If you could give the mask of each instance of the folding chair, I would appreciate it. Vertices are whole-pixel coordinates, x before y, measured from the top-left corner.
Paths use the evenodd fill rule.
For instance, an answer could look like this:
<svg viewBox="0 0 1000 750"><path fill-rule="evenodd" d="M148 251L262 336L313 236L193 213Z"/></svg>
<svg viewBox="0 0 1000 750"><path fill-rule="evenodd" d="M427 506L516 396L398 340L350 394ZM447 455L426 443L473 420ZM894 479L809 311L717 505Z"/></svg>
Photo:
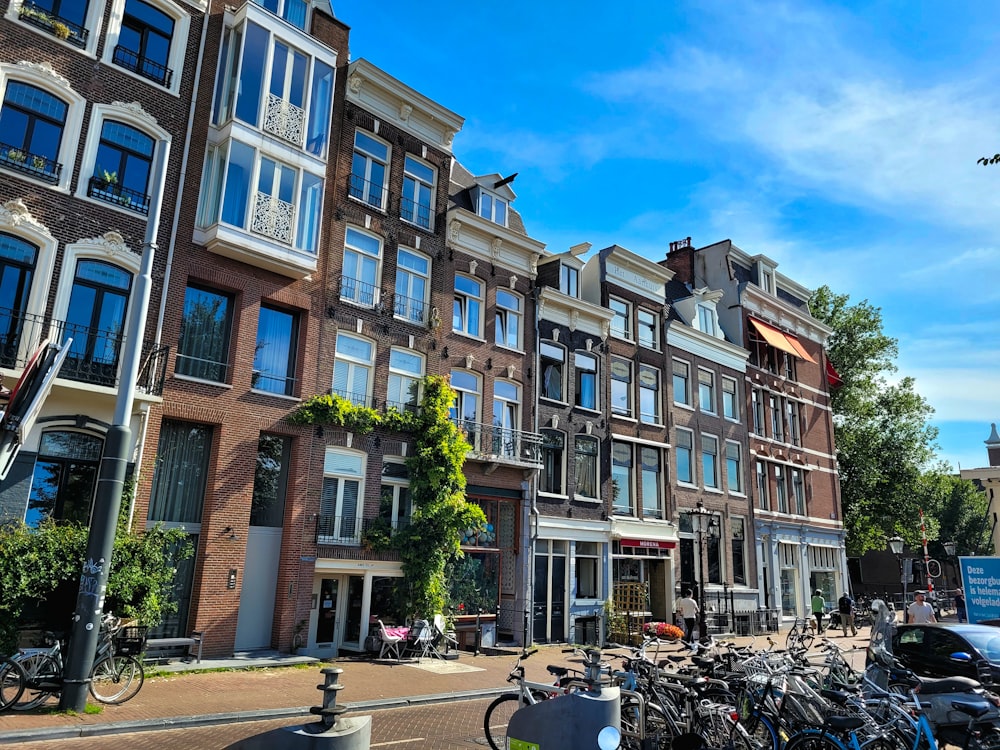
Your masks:
<svg viewBox="0 0 1000 750"><path fill-rule="evenodd" d="M445 631L446 626L444 616L440 614L434 616L433 629L434 629L433 652L437 658L445 659L447 654L453 649L458 650L458 641L454 631Z"/></svg>
<svg viewBox="0 0 1000 750"><path fill-rule="evenodd" d="M379 633L381 641L381 646L379 655L379 659L384 659L387 655L392 656L398 661L401 658L399 649L399 645L403 638L402 636L395 636L389 635L383 622L378 619Z"/></svg>
<svg viewBox="0 0 1000 750"><path fill-rule="evenodd" d="M411 634L414 634L410 642L411 653L416 656L418 660L426 656L434 656L433 640L434 636L430 623L425 620L416 620L411 629Z"/></svg>

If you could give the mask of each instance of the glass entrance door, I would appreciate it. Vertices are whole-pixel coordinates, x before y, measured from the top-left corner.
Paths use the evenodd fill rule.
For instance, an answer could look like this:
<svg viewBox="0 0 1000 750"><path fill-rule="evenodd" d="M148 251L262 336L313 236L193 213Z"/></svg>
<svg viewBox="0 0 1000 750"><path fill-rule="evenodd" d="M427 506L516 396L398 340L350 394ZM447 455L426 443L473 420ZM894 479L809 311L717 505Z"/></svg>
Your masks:
<svg viewBox="0 0 1000 750"><path fill-rule="evenodd" d="M340 582L338 578L322 578L318 604L318 613L314 641L317 645L335 643L337 618L337 607Z"/></svg>
<svg viewBox="0 0 1000 750"><path fill-rule="evenodd" d="M343 643L348 646L360 647L360 636L361 630L364 583L364 576L348 576L345 626L343 637Z"/></svg>

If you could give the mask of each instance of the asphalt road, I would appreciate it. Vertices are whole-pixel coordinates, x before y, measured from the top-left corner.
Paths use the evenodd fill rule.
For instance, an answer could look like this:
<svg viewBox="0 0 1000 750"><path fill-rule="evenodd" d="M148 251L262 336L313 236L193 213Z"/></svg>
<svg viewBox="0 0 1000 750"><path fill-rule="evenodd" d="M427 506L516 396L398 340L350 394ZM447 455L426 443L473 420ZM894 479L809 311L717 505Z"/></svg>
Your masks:
<svg viewBox="0 0 1000 750"><path fill-rule="evenodd" d="M372 712L372 750L464 750L488 748L482 729L484 713L492 698L485 700L461 701L408 708L389 709ZM311 721L311 717L295 722L285 720L241 723L212 726L60 740L20 743L19 750L148 750L164 748L182 748L186 750L220 750L240 740L275 729Z"/></svg>

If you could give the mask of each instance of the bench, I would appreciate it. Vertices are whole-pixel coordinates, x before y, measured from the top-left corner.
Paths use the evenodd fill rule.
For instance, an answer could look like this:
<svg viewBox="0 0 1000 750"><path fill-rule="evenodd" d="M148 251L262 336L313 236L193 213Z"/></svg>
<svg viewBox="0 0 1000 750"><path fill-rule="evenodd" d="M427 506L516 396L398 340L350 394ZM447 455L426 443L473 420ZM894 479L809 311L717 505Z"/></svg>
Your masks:
<svg viewBox="0 0 1000 750"><path fill-rule="evenodd" d="M202 654L203 634L200 632L193 632L190 637L154 638L146 640L146 659L151 660L159 658L148 653L152 651L164 650L177 647L186 646L190 656L190 649L195 646L198 648L195 656L197 664L201 662Z"/></svg>

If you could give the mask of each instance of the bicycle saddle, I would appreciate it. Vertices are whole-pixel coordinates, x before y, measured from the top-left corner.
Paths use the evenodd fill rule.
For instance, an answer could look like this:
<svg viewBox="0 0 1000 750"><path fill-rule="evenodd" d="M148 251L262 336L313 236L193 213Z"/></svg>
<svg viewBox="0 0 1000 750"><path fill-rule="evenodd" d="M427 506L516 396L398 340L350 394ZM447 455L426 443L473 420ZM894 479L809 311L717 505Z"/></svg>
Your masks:
<svg viewBox="0 0 1000 750"><path fill-rule="evenodd" d="M559 677L563 677L567 675L571 671L567 668L554 665L548 665L546 668L549 673L555 676Z"/></svg>
<svg viewBox="0 0 1000 750"><path fill-rule="evenodd" d="M956 710L975 718L982 716L990 711L992 707L987 701L971 701L951 700L951 707Z"/></svg>
<svg viewBox="0 0 1000 750"><path fill-rule="evenodd" d="M939 678L920 677L920 694L964 693L971 692L981 688L981 684L975 680L964 677L957 676L953 677Z"/></svg>
<svg viewBox="0 0 1000 750"><path fill-rule="evenodd" d="M848 731L860 728L866 724L866 720L864 718L852 716L831 716L827 718L827 725L832 729L839 732Z"/></svg>

